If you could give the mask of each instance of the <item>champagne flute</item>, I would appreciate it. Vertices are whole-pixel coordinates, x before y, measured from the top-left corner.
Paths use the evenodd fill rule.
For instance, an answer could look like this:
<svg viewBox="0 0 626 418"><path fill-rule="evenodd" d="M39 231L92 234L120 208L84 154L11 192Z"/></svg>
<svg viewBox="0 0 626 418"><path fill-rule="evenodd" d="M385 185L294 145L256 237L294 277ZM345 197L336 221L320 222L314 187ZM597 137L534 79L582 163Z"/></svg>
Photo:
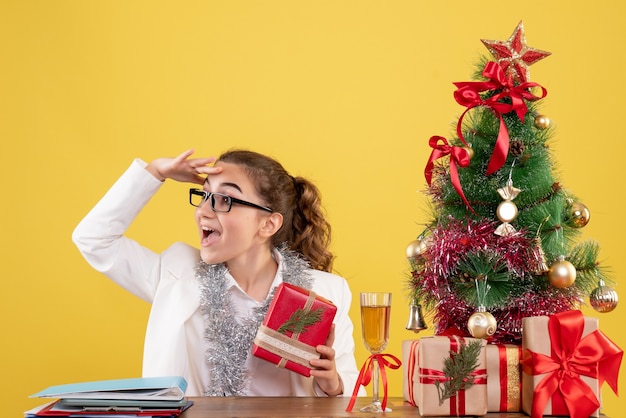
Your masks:
<svg viewBox="0 0 626 418"><path fill-rule="evenodd" d="M380 354L386 348L389 338L389 331L391 300L391 293L379 292L365 292L360 294L361 317L363 341L366 348L373 354ZM378 361L374 358L372 362L373 367L372 382L373 398L371 403L360 410L364 412L388 412L392 410L388 408L383 411L378 392L379 374L379 366Z"/></svg>

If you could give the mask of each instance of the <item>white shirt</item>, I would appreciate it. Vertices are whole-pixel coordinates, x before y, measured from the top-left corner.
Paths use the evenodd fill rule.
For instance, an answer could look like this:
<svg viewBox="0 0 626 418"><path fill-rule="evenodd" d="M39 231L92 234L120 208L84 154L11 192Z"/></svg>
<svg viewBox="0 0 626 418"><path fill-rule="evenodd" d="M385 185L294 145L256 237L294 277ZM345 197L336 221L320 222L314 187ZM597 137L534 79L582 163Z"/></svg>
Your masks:
<svg viewBox="0 0 626 418"><path fill-rule="evenodd" d="M290 376L291 372L283 368L279 368L274 364L249 354L246 365L249 377L248 386L246 393L251 396L294 396L291 386ZM227 277L229 284L229 294L234 307L236 310L236 318L243 318L247 317L251 314L253 309L261 305L261 303L252 298L243 291L231 275L227 273ZM280 283L277 276L271 286L272 289Z"/></svg>

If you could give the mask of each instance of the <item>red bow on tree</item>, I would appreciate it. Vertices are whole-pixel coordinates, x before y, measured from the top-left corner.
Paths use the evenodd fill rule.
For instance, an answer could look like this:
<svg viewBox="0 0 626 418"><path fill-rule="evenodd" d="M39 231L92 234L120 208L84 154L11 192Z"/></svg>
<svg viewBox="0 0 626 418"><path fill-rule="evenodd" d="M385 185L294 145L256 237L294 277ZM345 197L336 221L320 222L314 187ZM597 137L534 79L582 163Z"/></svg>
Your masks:
<svg viewBox="0 0 626 418"><path fill-rule="evenodd" d="M470 162L470 157L466 148L455 146L450 146L445 138L440 136L432 136L429 141L429 145L433 148L425 169L425 177L429 187L431 183L434 166L434 162L438 159L449 155L450 159L450 175L453 186L463 201L470 210L475 213L471 207L464 194L460 183L457 165L463 167L469 166ZM440 140L444 144L439 144Z"/></svg>
<svg viewBox="0 0 626 418"><path fill-rule="evenodd" d="M623 352L598 329L581 338L584 327L584 317L580 311L572 310L550 316L548 326L552 355L548 356L525 349L521 362L524 374L533 375L546 374L534 388L531 416L533 418L541 417L548 401L552 400L553 413L560 415L564 413L574 418L584 418L589 416L600 407L600 403L590 388L579 376L582 375L597 379L600 387L605 380L617 395L618 374ZM558 410L564 408L567 410L555 411L555 406Z"/></svg>
<svg viewBox="0 0 626 418"><path fill-rule="evenodd" d="M522 122L528 110L525 100L532 101L544 98L547 94L547 90L538 84L530 82L523 82L516 86L511 78L507 79L500 65L494 62L488 62L481 74L490 81L482 82L457 82L453 84L458 88L454 93L456 101L467 108L460 117L457 126L457 134L460 140L465 143L461 128L463 118L470 109L479 106L488 106L496 115L500 121L499 131L494 150L487 168L487 176L500 169L506 160L509 147L509 133L501 115L514 111ZM535 96L528 90L533 87L539 87L542 91L542 96ZM483 100L480 93L489 91L498 91L492 96ZM510 99L510 103L500 101L506 98Z"/></svg>

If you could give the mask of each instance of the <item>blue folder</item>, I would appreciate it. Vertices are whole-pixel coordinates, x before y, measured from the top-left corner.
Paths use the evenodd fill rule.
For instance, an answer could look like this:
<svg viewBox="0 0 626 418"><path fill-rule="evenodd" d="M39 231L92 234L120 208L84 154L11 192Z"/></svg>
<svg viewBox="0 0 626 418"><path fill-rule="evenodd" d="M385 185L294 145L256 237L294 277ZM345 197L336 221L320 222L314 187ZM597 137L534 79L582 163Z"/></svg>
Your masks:
<svg viewBox="0 0 626 418"><path fill-rule="evenodd" d="M52 386L29 397L69 399L99 399L154 400L183 400L187 384L186 380L181 376L167 376L165 377L151 377L94 381Z"/></svg>

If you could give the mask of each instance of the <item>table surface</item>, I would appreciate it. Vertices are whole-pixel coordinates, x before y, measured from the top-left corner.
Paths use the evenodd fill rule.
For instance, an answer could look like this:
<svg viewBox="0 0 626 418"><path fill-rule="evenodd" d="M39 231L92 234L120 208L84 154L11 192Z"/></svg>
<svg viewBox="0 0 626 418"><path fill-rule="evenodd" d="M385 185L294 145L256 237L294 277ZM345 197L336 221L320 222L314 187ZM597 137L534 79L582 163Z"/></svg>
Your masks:
<svg viewBox="0 0 626 418"><path fill-rule="evenodd" d="M284 417L350 417L355 418L379 416L384 417L420 417L418 410L398 397L390 398L387 405L393 411L384 413L368 413L360 412L359 408L367 404L370 399L365 397L359 397L351 413L345 411L350 399L349 397L326 398L295 397L192 397L188 399L194 400L194 405L182 414L180 418L234 417L244 417L248 418L277 416ZM522 413L487 413L486 418L519 418L528 416Z"/></svg>

